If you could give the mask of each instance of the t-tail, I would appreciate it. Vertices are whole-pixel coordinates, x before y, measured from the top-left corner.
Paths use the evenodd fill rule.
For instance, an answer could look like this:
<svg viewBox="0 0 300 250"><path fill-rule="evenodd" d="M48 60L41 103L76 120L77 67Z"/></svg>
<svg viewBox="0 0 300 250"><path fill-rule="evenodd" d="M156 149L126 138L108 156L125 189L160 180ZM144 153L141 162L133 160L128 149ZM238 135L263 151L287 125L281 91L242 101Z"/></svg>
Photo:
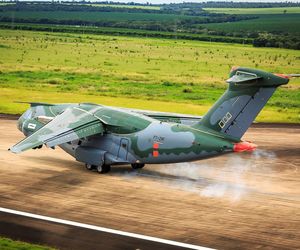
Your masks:
<svg viewBox="0 0 300 250"><path fill-rule="evenodd" d="M289 82L288 75L273 74L259 70L239 67L234 67L230 73L230 78L226 81L229 85L227 90L200 121L200 122L193 126L197 128L204 127L220 133L225 134L236 139L240 139L244 134L259 113L276 90L278 86L286 84Z"/></svg>

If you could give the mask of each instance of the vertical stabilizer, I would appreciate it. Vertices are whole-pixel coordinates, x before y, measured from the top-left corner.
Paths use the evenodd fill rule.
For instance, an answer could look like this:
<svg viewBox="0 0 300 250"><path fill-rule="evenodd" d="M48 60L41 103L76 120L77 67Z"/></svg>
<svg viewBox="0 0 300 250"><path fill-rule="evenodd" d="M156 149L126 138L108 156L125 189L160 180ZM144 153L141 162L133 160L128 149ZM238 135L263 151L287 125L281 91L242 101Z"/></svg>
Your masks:
<svg viewBox="0 0 300 250"><path fill-rule="evenodd" d="M193 127L205 127L228 135L240 139L273 94L278 86L288 83L288 78L281 75L277 75L259 70L239 67L231 69L230 78L226 81L229 85L227 90L200 121Z"/></svg>

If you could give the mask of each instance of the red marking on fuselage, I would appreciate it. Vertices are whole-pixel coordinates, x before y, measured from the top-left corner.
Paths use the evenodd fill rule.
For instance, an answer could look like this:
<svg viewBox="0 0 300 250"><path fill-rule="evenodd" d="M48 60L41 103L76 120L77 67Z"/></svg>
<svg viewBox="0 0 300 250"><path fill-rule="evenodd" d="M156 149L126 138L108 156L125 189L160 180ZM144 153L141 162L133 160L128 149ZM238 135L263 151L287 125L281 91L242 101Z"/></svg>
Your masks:
<svg viewBox="0 0 300 250"><path fill-rule="evenodd" d="M155 150L154 152L153 150L153 157L158 157L159 156L159 152Z"/></svg>
<svg viewBox="0 0 300 250"><path fill-rule="evenodd" d="M159 147L159 143L154 143L153 145L153 149L158 149Z"/></svg>

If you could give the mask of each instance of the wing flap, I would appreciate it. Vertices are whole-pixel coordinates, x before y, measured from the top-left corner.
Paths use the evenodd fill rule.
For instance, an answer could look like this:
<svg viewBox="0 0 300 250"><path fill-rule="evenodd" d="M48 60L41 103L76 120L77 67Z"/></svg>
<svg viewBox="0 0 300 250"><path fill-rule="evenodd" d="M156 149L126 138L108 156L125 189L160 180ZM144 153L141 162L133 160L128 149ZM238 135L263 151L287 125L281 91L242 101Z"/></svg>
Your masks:
<svg viewBox="0 0 300 250"><path fill-rule="evenodd" d="M102 122L90 112L81 109L77 109L73 107L67 109L61 114L57 116L51 121L34 133L10 148L11 152L17 153L46 144L47 146L51 147L67 142L85 137L104 132L104 128Z"/></svg>

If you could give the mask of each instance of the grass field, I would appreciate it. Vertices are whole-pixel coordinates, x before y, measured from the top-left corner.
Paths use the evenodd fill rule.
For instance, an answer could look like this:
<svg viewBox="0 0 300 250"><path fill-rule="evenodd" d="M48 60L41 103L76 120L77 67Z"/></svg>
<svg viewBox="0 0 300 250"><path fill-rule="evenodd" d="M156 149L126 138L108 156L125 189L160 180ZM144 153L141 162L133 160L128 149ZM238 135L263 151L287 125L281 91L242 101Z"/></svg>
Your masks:
<svg viewBox="0 0 300 250"><path fill-rule="evenodd" d="M295 13L300 14L300 7L281 7L277 8L204 8L204 10L205 10L212 13L216 13L235 14L276 14L291 13Z"/></svg>
<svg viewBox="0 0 300 250"><path fill-rule="evenodd" d="M49 24L59 32L78 32L78 30L89 29L85 31L95 34L104 33L98 31L104 28L113 28L130 29L126 35L133 36L147 36L146 31L152 32L156 32L155 37L174 39L186 39L193 40L248 44L252 43L254 46L275 47L295 49L300 49L300 7L274 8L208 8L209 13L201 10L200 5L192 7L188 4L180 6L172 5L162 5L161 10L146 9L160 6L137 6L129 5L129 10L125 4L118 5L110 5L100 4L103 8L96 8L94 3L87 6L83 4L59 4L55 5L43 4L23 4L21 8L18 4L11 6L1 6L0 19L2 28L8 28L8 23L19 28L25 25L27 30L49 30ZM68 30L57 30L59 25L68 26ZM142 7L138 10L132 10L132 7ZM112 31L109 35L116 35ZM105 5L107 9L103 11ZM116 6L121 6L116 10ZM124 30L120 32L124 35ZM35 25L38 24L39 28Z"/></svg>
<svg viewBox="0 0 300 250"><path fill-rule="evenodd" d="M244 20L236 22L226 23L216 23L206 24L200 25L208 28L208 29L221 31L226 32L243 32L247 31L260 32L284 32L284 33L288 32L292 34L300 34L300 7L283 7L279 8L206 8L205 10L212 13L236 14L245 15L253 15L259 17L256 19Z"/></svg>
<svg viewBox="0 0 300 250"><path fill-rule="evenodd" d="M0 25L0 29L9 29L37 31L48 32L57 32L81 34L90 34L103 35L141 37L151 38L174 39L181 39L197 41L223 42L226 43L253 44L253 38L244 38L232 36L226 36L206 34L195 34L183 32L172 32L156 30L135 29L125 28L105 27L85 26L63 25L44 24L26 23L17 23L2 22Z"/></svg>
<svg viewBox="0 0 300 250"><path fill-rule="evenodd" d="M128 5L120 4L91 4L92 6L103 7L107 7L124 8L130 8L145 9L156 10L160 10L160 6L144 5L130 5L126 4Z"/></svg>
<svg viewBox="0 0 300 250"><path fill-rule="evenodd" d="M5 88L1 88L0 113L11 114L20 114L30 107L26 104L16 103L16 101L29 101L55 103L78 103L82 102L95 103L117 107L136 108L134 109L152 110L166 112L174 112L183 114L204 115L212 105L208 104L204 104L198 105L190 103L182 103L167 101L146 100L133 98L119 97L115 97L77 93L58 92L60 93L44 91L44 92L25 89L19 90L21 89ZM273 107L270 107L263 109L256 121L261 122L299 122L299 109L289 109Z"/></svg>
<svg viewBox="0 0 300 250"><path fill-rule="evenodd" d="M181 19L185 19L192 18L187 16L171 14L142 13L113 12L92 12L78 11L74 12L68 11L21 11L17 12L13 11L6 11L4 12L0 12L0 17L10 17L26 19L40 19L63 20L72 20L95 21L174 21Z"/></svg>
<svg viewBox="0 0 300 250"><path fill-rule="evenodd" d="M235 65L258 68L272 72L287 73L299 73L300 63L300 51L282 49L254 48L250 46L192 41L121 37L93 35L84 35L61 33L49 33L22 31L0 30L0 84L1 90L0 97L0 112L11 113L21 113L26 107L12 101L86 102L104 103L109 105L194 114L203 114L218 98L226 88L225 79L227 79L230 68ZM300 122L299 112L300 108L300 80L292 80L289 85L282 88L273 96L266 110L258 119L264 121Z"/></svg>
<svg viewBox="0 0 300 250"><path fill-rule="evenodd" d="M10 239L6 238L0 237L0 249L3 250L54 250L53 248L42 246L26 243L18 241L14 241Z"/></svg>
<svg viewBox="0 0 300 250"><path fill-rule="evenodd" d="M292 34L300 34L300 16L299 12L294 14L268 14L254 15L260 17L256 19L237 21L239 22L223 23L218 23L204 24L200 26L206 27L210 29L215 30L227 32L243 32L248 31L263 32L267 31L268 32L284 32L284 33L288 32Z"/></svg>

